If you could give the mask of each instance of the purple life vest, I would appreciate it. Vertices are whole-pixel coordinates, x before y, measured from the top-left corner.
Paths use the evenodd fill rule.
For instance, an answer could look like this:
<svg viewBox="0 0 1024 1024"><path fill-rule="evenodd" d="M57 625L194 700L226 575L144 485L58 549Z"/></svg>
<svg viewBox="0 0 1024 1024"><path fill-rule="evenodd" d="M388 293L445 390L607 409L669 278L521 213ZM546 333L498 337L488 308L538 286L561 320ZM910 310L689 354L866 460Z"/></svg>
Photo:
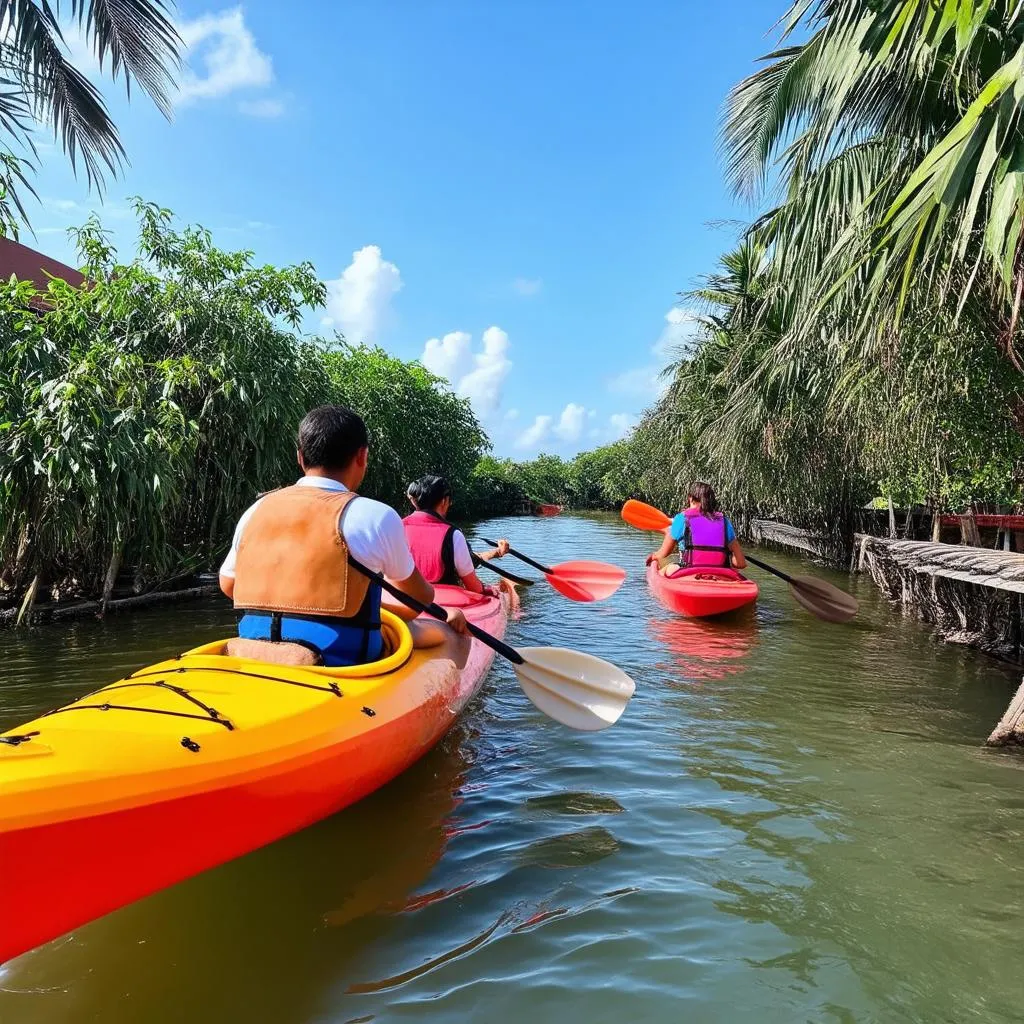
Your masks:
<svg viewBox="0 0 1024 1024"><path fill-rule="evenodd" d="M683 513L687 520L686 529L680 546L682 565L686 567L704 566L713 567L725 567L730 564L731 556L727 542L727 520L723 513L717 513L714 518L706 518L699 509L687 509Z"/></svg>

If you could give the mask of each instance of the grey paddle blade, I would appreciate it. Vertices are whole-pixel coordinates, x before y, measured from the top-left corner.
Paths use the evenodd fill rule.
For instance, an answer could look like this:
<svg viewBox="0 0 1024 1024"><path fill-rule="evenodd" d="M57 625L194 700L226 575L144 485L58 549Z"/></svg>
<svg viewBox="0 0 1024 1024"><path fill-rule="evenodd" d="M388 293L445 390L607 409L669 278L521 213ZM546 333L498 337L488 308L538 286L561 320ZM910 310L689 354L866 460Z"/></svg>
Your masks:
<svg viewBox="0 0 1024 1024"><path fill-rule="evenodd" d="M822 620L839 623L850 621L857 613L859 606L857 601L851 595L835 586L820 579L808 576L793 576L791 586L792 595L803 607Z"/></svg>

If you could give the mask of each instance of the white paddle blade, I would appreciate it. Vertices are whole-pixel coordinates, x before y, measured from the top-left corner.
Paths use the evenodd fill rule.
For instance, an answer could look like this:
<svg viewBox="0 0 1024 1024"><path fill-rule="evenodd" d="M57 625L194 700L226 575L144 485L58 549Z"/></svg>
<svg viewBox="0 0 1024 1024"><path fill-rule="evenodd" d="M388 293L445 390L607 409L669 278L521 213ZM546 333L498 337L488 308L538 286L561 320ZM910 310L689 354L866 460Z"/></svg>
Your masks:
<svg viewBox="0 0 1024 1024"><path fill-rule="evenodd" d="M610 727L620 718L635 689L635 682L618 667L597 657L568 649L548 647L526 647L517 649L525 664L513 666L521 686L529 699L540 711L567 727L582 731L597 731Z"/></svg>

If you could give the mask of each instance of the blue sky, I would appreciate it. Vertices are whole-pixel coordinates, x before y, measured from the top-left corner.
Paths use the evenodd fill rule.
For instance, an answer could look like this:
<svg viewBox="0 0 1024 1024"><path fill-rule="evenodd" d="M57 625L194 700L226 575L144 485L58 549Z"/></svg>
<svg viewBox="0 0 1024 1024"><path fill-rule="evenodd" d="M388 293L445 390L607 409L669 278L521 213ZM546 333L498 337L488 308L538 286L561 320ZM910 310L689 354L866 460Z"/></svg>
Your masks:
<svg viewBox="0 0 1024 1024"><path fill-rule="evenodd" d="M300 5L254 0L241 6L188 0L177 11L190 51L173 124L165 121L146 98L108 82L103 86L132 164L109 188L101 216L127 254L135 234L122 199L138 193L213 231L218 245L253 249L260 262L312 261L331 289L328 309L310 314L308 329L342 328L351 340L376 343L405 358L421 358L474 402L500 456L529 457L542 450L567 455L620 436L656 395L658 370L689 329L675 293L695 284L735 233L709 223L748 215L724 191L715 130L727 90L772 46L769 31L785 5L753 0L719 4L658 0L632 5L594 0L449 0L310 0ZM22 239L59 259L72 257L63 230L99 206L57 150L46 146L37 186L44 203L31 211L36 236Z"/></svg>

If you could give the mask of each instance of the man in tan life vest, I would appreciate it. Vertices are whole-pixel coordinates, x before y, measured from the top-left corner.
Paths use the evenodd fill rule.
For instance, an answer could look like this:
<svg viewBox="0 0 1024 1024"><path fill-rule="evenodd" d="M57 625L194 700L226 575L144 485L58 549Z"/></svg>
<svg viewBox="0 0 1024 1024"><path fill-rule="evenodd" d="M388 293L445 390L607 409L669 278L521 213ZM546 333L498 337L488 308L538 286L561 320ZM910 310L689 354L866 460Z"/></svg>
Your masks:
<svg viewBox="0 0 1024 1024"><path fill-rule="evenodd" d="M349 564L349 555L368 569L383 574L404 592L424 603L432 603L435 591L416 568L399 514L388 505L355 494L366 474L369 454L367 429L361 417L343 406L322 406L309 412L298 427L297 459L304 476L295 484L263 495L241 517L235 531L232 546L220 570L220 587L242 614L237 631L247 654L272 660L304 660L308 663L340 666L371 662L381 657L384 648L380 624L381 587ZM466 633L466 619L459 609L447 609L449 626L460 633ZM408 620L416 613L387 605Z"/></svg>

